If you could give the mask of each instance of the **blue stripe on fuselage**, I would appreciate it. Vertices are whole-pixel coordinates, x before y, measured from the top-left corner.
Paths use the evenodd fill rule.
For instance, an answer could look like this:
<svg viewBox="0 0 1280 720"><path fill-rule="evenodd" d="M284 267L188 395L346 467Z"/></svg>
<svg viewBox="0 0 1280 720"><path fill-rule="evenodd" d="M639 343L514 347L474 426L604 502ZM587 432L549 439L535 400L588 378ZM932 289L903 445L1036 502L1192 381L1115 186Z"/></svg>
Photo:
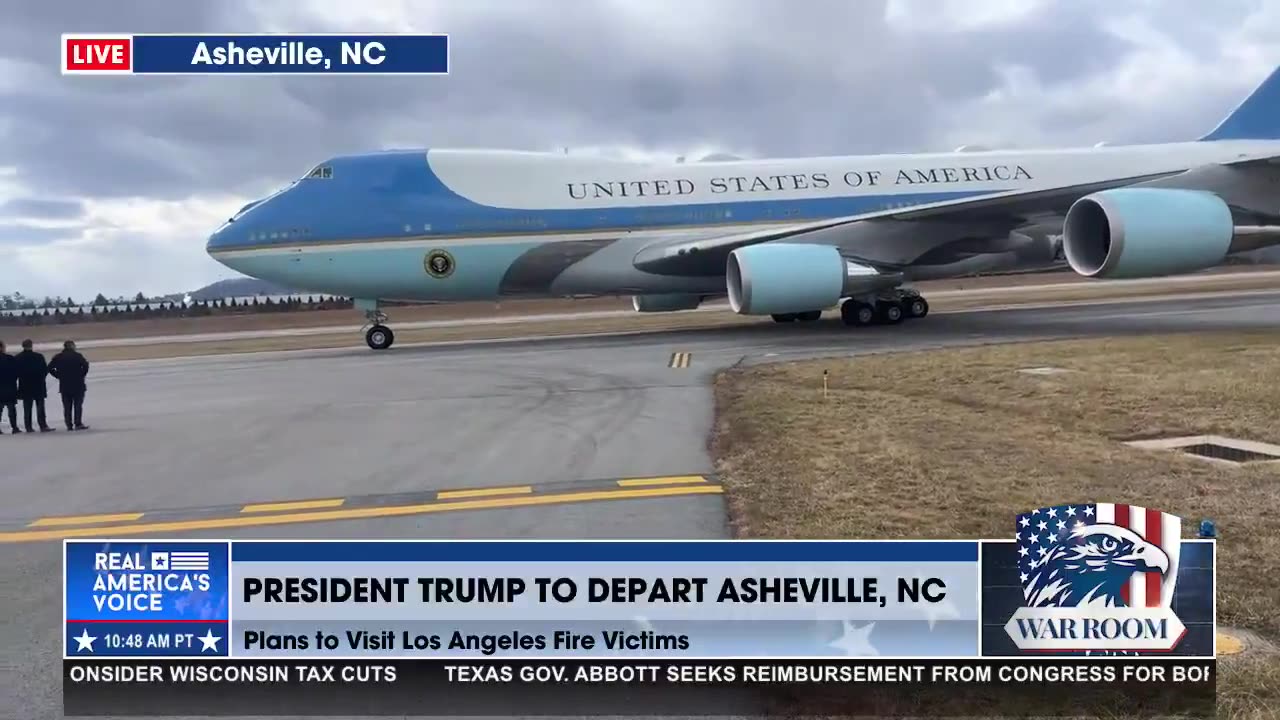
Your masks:
<svg viewBox="0 0 1280 720"><path fill-rule="evenodd" d="M427 164L426 151L394 152L334 158L332 178L308 178L244 212L208 240L209 251L403 238L537 234L564 234L621 229L687 228L711 225L806 221L872 212L1001 192L940 192L802 199L785 199L639 207L539 210L509 209L483 205L463 197L444 185Z"/></svg>

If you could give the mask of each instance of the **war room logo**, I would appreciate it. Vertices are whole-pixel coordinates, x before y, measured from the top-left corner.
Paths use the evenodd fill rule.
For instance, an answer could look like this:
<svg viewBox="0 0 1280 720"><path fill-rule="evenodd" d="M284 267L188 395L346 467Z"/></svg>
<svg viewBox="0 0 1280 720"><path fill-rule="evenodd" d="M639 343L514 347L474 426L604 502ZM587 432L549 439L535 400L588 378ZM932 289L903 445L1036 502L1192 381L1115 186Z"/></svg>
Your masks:
<svg viewBox="0 0 1280 720"><path fill-rule="evenodd" d="M1018 572L1025 602L1006 624L1006 630L1020 650L1046 652L1083 652L1097 654L1171 651L1182 639L1187 629L1170 608L1176 583L1181 539L1181 518L1138 506L1099 503L1045 507L1017 516Z"/></svg>

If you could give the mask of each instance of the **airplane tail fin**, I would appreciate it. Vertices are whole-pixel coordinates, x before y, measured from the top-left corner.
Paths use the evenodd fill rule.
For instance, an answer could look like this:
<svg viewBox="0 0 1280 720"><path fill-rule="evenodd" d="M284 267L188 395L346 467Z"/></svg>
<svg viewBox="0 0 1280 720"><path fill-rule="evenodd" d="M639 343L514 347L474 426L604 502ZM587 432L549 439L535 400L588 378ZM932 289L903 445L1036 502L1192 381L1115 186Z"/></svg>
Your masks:
<svg viewBox="0 0 1280 720"><path fill-rule="evenodd" d="M1230 114L1211 132L1200 139L1204 141L1256 139L1280 139L1280 67L1278 67Z"/></svg>

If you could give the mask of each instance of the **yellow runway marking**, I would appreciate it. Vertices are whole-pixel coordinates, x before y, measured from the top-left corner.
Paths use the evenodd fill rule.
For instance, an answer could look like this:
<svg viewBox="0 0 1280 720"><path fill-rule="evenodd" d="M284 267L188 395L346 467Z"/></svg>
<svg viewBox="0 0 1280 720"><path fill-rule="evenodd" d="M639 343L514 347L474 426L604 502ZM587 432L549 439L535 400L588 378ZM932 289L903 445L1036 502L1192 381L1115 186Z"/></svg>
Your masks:
<svg viewBox="0 0 1280 720"><path fill-rule="evenodd" d="M1216 634L1217 655L1233 655L1238 654L1244 650L1244 643L1236 637L1220 632Z"/></svg>
<svg viewBox="0 0 1280 720"><path fill-rule="evenodd" d="M586 491L428 503L400 506L350 508L286 514L243 515L221 518L58 529L21 531L0 533L0 543L10 543L44 541L73 537L114 537L134 534L253 527L314 522L408 516L432 513L490 509L503 509L596 501L658 498L689 495L723 494L720 485L701 484L696 485L669 487Z"/></svg>
<svg viewBox="0 0 1280 720"><path fill-rule="evenodd" d="M672 354L671 358L669 362L669 367L674 368L688 368L691 361L691 353L685 352L677 352Z"/></svg>
<svg viewBox="0 0 1280 720"><path fill-rule="evenodd" d="M674 476L670 477L642 478L617 480L617 484L622 487L664 486L693 484L706 482L706 478L702 476Z"/></svg>
<svg viewBox="0 0 1280 720"><path fill-rule="evenodd" d="M510 495L533 494L533 486L512 486L510 487L502 487L460 490L442 491L437 492L437 498L441 500Z"/></svg>
<svg viewBox="0 0 1280 720"><path fill-rule="evenodd" d="M137 512L135 513L122 513L41 518L29 523L28 527L50 527L83 525L118 522L133 522L143 517L144 513Z"/></svg>
<svg viewBox="0 0 1280 720"><path fill-rule="evenodd" d="M329 499L251 504L243 507L240 513L266 513L338 507L344 504L346 498Z"/></svg>

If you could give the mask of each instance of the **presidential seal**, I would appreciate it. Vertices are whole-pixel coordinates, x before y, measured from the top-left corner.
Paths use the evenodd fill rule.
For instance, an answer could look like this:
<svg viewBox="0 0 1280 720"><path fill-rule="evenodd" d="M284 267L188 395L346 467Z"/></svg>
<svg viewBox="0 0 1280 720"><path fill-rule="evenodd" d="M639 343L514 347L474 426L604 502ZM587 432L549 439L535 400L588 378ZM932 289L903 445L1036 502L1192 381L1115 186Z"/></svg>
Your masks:
<svg viewBox="0 0 1280 720"><path fill-rule="evenodd" d="M440 249L436 249L427 253L424 259L424 268L427 273L436 278L444 278L449 276L453 273L455 266L455 262L453 256L447 251Z"/></svg>

